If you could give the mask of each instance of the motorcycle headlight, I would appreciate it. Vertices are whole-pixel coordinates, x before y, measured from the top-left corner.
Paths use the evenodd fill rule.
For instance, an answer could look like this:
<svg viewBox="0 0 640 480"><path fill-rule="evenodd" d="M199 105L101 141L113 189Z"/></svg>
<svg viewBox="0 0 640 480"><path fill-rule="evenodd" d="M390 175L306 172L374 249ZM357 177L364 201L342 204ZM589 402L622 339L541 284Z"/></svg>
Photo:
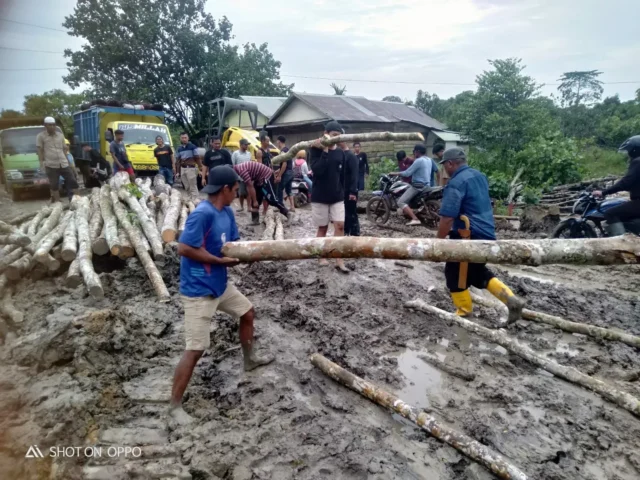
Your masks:
<svg viewBox="0 0 640 480"><path fill-rule="evenodd" d="M5 173L7 179L12 180L22 180L23 178L23 173L17 170L7 170Z"/></svg>

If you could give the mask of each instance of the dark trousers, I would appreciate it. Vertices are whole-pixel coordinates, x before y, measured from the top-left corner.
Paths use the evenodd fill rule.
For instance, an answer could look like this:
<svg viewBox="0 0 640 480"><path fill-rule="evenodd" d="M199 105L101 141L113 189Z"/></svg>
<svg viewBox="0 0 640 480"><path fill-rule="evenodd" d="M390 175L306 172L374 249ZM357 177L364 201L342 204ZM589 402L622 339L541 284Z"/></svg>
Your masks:
<svg viewBox="0 0 640 480"><path fill-rule="evenodd" d="M460 266L460 262L447 262L445 266L445 275L447 288L452 292L460 292L469 288L470 285L480 289L486 289L489 281L496 276L486 267L486 264L470 263L468 265L466 288L463 289L458 286L459 280Z"/></svg>
<svg viewBox="0 0 640 480"><path fill-rule="evenodd" d="M359 172L358 183L358 190L361 191L365 190L365 173L363 172Z"/></svg>
<svg viewBox="0 0 640 480"><path fill-rule="evenodd" d="M605 218L608 224L611 224L619 222L628 222L637 218L640 218L640 199L636 199L621 204L608 210L604 214Z"/></svg>
<svg viewBox="0 0 640 480"><path fill-rule="evenodd" d="M281 203L284 203L284 192L287 196L291 196L292 192L292 184L294 176L293 171L289 170L285 170L284 174L282 176L280 181L277 185L277 189L278 199Z"/></svg>
<svg viewBox="0 0 640 480"><path fill-rule="evenodd" d="M276 207L285 217L288 213L288 209L284 205L278 198L274 190L271 180L267 180L260 186L256 188L256 197L258 204L258 208L262 203L264 199L272 206Z"/></svg>
<svg viewBox="0 0 640 480"><path fill-rule="evenodd" d="M360 236L360 227L359 220L357 212L357 195L355 200L349 200L348 195L345 199L345 215L344 232L345 236Z"/></svg>

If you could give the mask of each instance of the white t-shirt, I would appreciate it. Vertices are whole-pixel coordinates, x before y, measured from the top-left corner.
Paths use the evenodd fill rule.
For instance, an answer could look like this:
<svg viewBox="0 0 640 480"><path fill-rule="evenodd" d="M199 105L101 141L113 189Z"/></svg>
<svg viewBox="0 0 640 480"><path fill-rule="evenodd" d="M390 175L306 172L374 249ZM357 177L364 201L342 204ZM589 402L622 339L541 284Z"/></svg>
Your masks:
<svg viewBox="0 0 640 480"><path fill-rule="evenodd" d="M239 165L248 161L251 161L251 154L248 150L244 152L243 153L239 150L233 152L232 157L232 164L235 165Z"/></svg>

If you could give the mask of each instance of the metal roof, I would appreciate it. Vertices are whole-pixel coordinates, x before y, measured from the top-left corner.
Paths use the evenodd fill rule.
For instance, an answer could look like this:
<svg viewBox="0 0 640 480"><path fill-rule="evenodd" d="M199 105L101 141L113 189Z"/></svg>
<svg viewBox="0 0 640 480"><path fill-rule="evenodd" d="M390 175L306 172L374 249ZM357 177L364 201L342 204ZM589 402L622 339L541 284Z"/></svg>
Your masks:
<svg viewBox="0 0 640 480"><path fill-rule="evenodd" d="M442 140L446 142L456 142L467 143L467 141L462 138L461 135L455 132L447 131L438 131L434 130L433 133Z"/></svg>
<svg viewBox="0 0 640 480"><path fill-rule="evenodd" d="M257 105L259 113L263 115L269 119L287 99L287 97L274 97L252 96L240 96L241 99L247 102Z"/></svg>
<svg viewBox="0 0 640 480"><path fill-rule="evenodd" d="M278 117L291 103L294 99L298 99L317 111L326 116L326 118L344 122L361 122L392 123L403 121L414 123L425 127L444 130L446 126L416 108L400 103L371 100L362 97L299 93L294 92L280 107L273 115L270 122L275 126Z"/></svg>

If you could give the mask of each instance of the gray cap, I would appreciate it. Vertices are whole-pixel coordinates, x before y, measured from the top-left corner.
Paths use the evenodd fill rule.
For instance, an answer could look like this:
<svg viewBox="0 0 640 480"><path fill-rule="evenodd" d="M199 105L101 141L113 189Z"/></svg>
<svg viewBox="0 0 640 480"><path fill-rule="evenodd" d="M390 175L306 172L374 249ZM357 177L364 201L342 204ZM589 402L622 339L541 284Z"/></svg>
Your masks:
<svg viewBox="0 0 640 480"><path fill-rule="evenodd" d="M442 158L438 164L442 164L447 161L459 159L466 159L466 155L465 151L461 148L457 147L453 147L446 150L445 151Z"/></svg>
<svg viewBox="0 0 640 480"><path fill-rule="evenodd" d="M239 144L245 145L249 145L251 143L246 139L242 138L241 140L240 138Z"/></svg>

